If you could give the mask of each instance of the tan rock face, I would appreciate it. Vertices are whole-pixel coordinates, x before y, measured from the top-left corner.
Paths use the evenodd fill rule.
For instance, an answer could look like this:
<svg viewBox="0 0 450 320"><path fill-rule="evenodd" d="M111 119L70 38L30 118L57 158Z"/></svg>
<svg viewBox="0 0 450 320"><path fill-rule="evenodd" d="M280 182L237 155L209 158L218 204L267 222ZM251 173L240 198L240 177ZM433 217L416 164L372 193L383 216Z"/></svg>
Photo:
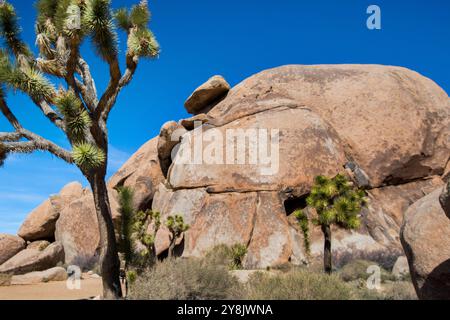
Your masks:
<svg viewBox="0 0 450 320"><path fill-rule="evenodd" d="M245 80L230 91L226 98L201 117L202 127L193 129L193 118L181 122L185 128L193 130L184 135L176 156L168 172L167 185L161 185L153 200L153 209L161 212L163 217L176 213L182 214L191 226L185 237L184 256L199 255L221 242L232 245L237 239L249 248L244 264L251 267L264 267L288 262L305 263L303 237L285 204L288 198L300 199L309 193L314 177L320 174L331 176L346 169L359 184L369 189L370 206L362 212L363 227L353 232L333 229L333 256L337 264L354 257L379 260L391 268L402 251L399 239L399 230L407 207L442 184L441 176L444 172L450 152L450 108L448 95L432 81L404 68L369 65L287 66L264 71ZM230 164L226 159L227 147L225 143L216 147L216 142L226 137L227 132L240 130L245 134L255 130L279 130L279 162L272 174L262 174L267 167L260 162L252 163L248 146L242 151L233 153ZM319 228L311 227L311 248L313 257L319 257L323 251L323 236ZM187 162L185 157L198 148L196 141L201 141L201 160ZM244 162L238 160L244 154Z"/></svg>
<svg viewBox="0 0 450 320"><path fill-rule="evenodd" d="M35 271L42 271L51 268L64 261L64 249L60 242L55 242L42 251L34 249L26 249L21 251L1 265L0 266L0 273L23 274Z"/></svg>
<svg viewBox="0 0 450 320"><path fill-rule="evenodd" d="M158 141L158 156L163 175L166 177L170 166L172 162L172 151L175 146L181 141L181 137L188 131L181 125L174 121L169 121L162 126L159 136Z"/></svg>
<svg viewBox="0 0 450 320"><path fill-rule="evenodd" d="M62 208L69 203L74 200L81 197L83 193L83 189L80 183L76 182L72 182L63 188L58 195L51 197L31 212L21 226L18 232L19 236L28 241L47 239L53 239L54 237L55 227L56 221L59 217Z"/></svg>
<svg viewBox="0 0 450 320"><path fill-rule="evenodd" d="M193 93L187 100L184 105L187 111L192 114L196 114L200 113L209 108L219 101L224 98L230 89L230 86L222 76L213 76L213 77L196 89Z"/></svg>
<svg viewBox="0 0 450 320"><path fill-rule="evenodd" d="M0 234L0 265L15 255L20 251L24 249L26 245L25 241L21 238L17 236L5 234Z"/></svg>
<svg viewBox="0 0 450 320"><path fill-rule="evenodd" d="M402 227L401 234L401 238L403 247L407 256L412 279L417 293L420 299L450 299L450 220L445 216L444 212L439 203L438 198L442 188L438 188L409 207L405 214L405 220Z"/></svg>
<svg viewBox="0 0 450 320"><path fill-rule="evenodd" d="M264 71L245 80L230 91L227 98L214 107L208 114L211 124L221 126L253 114L291 104L309 109L330 125L345 144L348 156L368 175L371 186L379 186L384 182L394 183L401 180L442 173L448 159L450 126L450 111L448 95L431 80L405 68L374 65L330 65L308 66L291 65ZM296 123L296 117L291 120Z"/></svg>
<svg viewBox="0 0 450 320"><path fill-rule="evenodd" d="M65 256L65 263L90 268L98 259L96 252L99 244L99 237L98 224L92 194L88 194L83 197L70 203L68 206L64 208L56 224L56 229L55 236L56 240L60 242L64 248Z"/></svg>
<svg viewBox="0 0 450 320"><path fill-rule="evenodd" d="M158 185L164 179L159 162L157 149L158 145L158 138L154 138L142 146L122 167L109 181L108 185L111 189L115 189L121 186L131 187L134 191L134 206L138 209L148 209L151 205L152 199Z"/></svg>
<svg viewBox="0 0 450 320"><path fill-rule="evenodd" d="M63 209L56 224L55 239L63 245L65 254L65 262L68 264L76 265L82 268L90 268L98 261L99 231L98 222L94 204L93 196L91 191L87 190L84 196L72 202ZM120 220L119 205L117 199L117 191L108 188L108 192L113 222L117 229L120 225Z"/></svg>

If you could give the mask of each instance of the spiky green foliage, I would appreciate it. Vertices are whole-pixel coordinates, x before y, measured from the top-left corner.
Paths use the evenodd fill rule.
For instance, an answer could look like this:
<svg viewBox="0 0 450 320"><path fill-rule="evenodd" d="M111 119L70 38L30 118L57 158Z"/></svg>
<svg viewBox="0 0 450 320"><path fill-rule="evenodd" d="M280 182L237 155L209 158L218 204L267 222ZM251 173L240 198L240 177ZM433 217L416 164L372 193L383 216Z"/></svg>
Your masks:
<svg viewBox="0 0 450 320"><path fill-rule="evenodd" d="M71 141L75 143L79 143L84 141L85 139L86 130L88 130L92 123L89 113L85 109L82 103L75 94L73 90L69 90L67 91L61 91L55 100L55 104L62 115L65 123L68 136Z"/></svg>
<svg viewBox="0 0 450 320"><path fill-rule="evenodd" d="M150 11L149 13L147 1L141 1L141 3L132 7L129 17L131 24L141 29L146 28L146 27L150 20Z"/></svg>
<svg viewBox="0 0 450 320"><path fill-rule="evenodd" d="M122 187L118 190L119 198L119 211L121 215L121 229L120 245L120 251L124 253L126 265L130 265L132 263L133 253L132 233L133 229L133 214L134 216L133 200L134 194L132 189L128 187Z"/></svg>
<svg viewBox="0 0 450 320"><path fill-rule="evenodd" d="M96 146L92 144L86 142L82 142L82 143L74 145L72 152L73 159L76 165L85 171L93 169L100 167L105 163L106 157L104 152Z"/></svg>
<svg viewBox="0 0 450 320"><path fill-rule="evenodd" d="M144 250L140 250L138 254L133 256L133 265L138 268L143 268L150 265L155 262L156 254L155 250L154 245L156 234L161 226L160 213L155 211L149 210L137 212L134 216L132 227L132 235L133 247L137 247L138 243L144 246ZM149 233L149 229L152 229L151 233Z"/></svg>
<svg viewBox="0 0 450 320"><path fill-rule="evenodd" d="M332 179L322 176L315 177L315 182L307 199L307 204L311 207L315 208L317 213L317 218L312 221L318 225L330 225L334 224L346 229L357 229L360 225L360 220L358 215L366 203L365 196L365 192L353 186L344 175L339 174Z"/></svg>
<svg viewBox="0 0 450 320"><path fill-rule="evenodd" d="M296 219L303 234L303 241L305 250L307 255L311 254L310 253L310 235L309 222L307 214L302 210L295 210L293 214Z"/></svg>
<svg viewBox="0 0 450 320"><path fill-rule="evenodd" d="M232 260L230 267L232 270L241 269L242 267L243 260L244 258L247 253L247 247L244 245L239 243L235 243L231 248L231 252Z"/></svg>
<svg viewBox="0 0 450 320"><path fill-rule="evenodd" d="M147 29L140 29L136 31L133 31L130 35L128 39L128 50L134 55L151 58L157 57L159 53L159 45L156 39L151 31Z"/></svg>
<svg viewBox="0 0 450 320"><path fill-rule="evenodd" d="M172 240L175 241L180 237L182 233L186 232L189 228L189 225L185 224L184 221L183 217L180 215L176 215L172 216L168 216L166 221L165 224L167 228L168 228L172 235Z"/></svg>
<svg viewBox="0 0 450 320"><path fill-rule="evenodd" d="M120 8L114 12L114 17L117 23L118 27L122 29L123 31L128 32L132 25L129 17L128 10L127 8Z"/></svg>
<svg viewBox="0 0 450 320"><path fill-rule="evenodd" d="M96 48L98 53L105 61L109 61L111 57L117 55L118 51L117 45L118 41L110 7L110 0L86 0L86 7L82 18L83 26L89 33Z"/></svg>
<svg viewBox="0 0 450 320"><path fill-rule="evenodd" d="M55 93L54 88L45 76L39 71L30 67L19 68L18 66L12 64L9 59L7 54L2 50L0 53L0 83L7 85L10 89L21 91L29 95L33 99L39 101L44 100L48 102L52 102Z"/></svg>
<svg viewBox="0 0 450 320"><path fill-rule="evenodd" d="M21 29L18 23L18 18L15 11L13 6L6 1L2 1L0 4L0 36L5 40L5 45L11 53L17 56L19 55L30 56L31 53L28 47L22 40L20 36Z"/></svg>
<svg viewBox="0 0 450 320"><path fill-rule="evenodd" d="M151 15L148 6L147 1L143 0L137 5L133 6L130 12L125 8L120 9L115 12L114 16L119 27L129 34L127 44L129 53L133 55L141 57L154 58L158 56L160 50L159 45L154 35L148 27Z"/></svg>

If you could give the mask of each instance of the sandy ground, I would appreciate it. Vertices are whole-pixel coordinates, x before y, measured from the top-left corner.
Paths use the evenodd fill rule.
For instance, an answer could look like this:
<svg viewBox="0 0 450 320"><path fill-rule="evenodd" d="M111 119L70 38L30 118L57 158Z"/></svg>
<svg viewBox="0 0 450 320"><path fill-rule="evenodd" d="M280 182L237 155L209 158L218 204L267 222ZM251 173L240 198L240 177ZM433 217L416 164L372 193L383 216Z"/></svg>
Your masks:
<svg viewBox="0 0 450 320"><path fill-rule="evenodd" d="M90 279L81 280L81 284L80 289L69 290L66 285L66 281L61 281L44 283L29 285L0 286L0 300L71 300L86 299L98 296L102 293L102 283L101 279Z"/></svg>

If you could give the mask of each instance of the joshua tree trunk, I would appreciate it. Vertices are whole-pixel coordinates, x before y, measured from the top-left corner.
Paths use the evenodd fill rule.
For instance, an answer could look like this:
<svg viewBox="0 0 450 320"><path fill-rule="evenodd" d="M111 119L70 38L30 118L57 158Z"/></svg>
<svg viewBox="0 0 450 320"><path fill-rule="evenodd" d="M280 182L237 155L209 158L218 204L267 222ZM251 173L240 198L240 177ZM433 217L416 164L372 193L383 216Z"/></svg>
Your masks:
<svg viewBox="0 0 450 320"><path fill-rule="evenodd" d="M324 235L324 269L326 273L331 274L332 272L332 266L331 245L331 229L329 225L322 225L321 228Z"/></svg>
<svg viewBox="0 0 450 320"><path fill-rule="evenodd" d="M169 246L168 251L168 258L172 258L173 257L173 253L176 245L176 239L172 239Z"/></svg>
<svg viewBox="0 0 450 320"><path fill-rule="evenodd" d="M443 190L442 194L441 194L439 199L440 201L440 203L446 215L450 218L450 180L449 180Z"/></svg>
<svg viewBox="0 0 450 320"><path fill-rule="evenodd" d="M89 180L93 193L99 228L100 240L100 256L99 261L101 268L101 272L103 284L103 299L117 299L122 297L122 293L120 281L120 263L117 248L114 228L105 179L105 175L102 173L96 173L87 180Z"/></svg>

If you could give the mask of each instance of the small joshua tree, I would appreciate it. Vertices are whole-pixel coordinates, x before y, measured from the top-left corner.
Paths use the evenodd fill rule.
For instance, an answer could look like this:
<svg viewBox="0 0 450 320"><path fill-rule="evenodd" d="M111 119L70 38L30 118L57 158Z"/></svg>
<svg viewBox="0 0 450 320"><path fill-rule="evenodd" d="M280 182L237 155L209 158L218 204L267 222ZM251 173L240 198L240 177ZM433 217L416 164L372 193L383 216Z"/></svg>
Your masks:
<svg viewBox="0 0 450 320"><path fill-rule="evenodd" d="M28 153L39 150L46 151L67 162L77 166L90 184L94 198L100 237L100 253L99 257L103 283L103 295L105 299L117 298L122 296L119 275L120 268L114 229L105 179L107 165L108 143L107 120L122 89L130 83L137 68L140 58L158 57L159 47L148 25L150 18L147 1L143 0L129 10L121 9L113 14L110 0L37 0L36 42L39 52L37 58L22 39L17 15L12 5L4 0L0 0L0 36L4 41L4 47L0 52L0 111L9 122L13 132L0 132L0 166L9 153ZM65 134L72 150L67 150L51 141L25 128L15 115L7 102L7 89L22 92L30 97L33 103L49 121ZM90 39L96 53L109 67L109 82L104 92L99 96L88 64L81 54L80 48L85 39ZM122 73L119 62L119 53L116 26L127 34L127 48L125 54L126 71ZM60 85L58 91L52 84L48 75Z"/></svg>
<svg viewBox="0 0 450 320"><path fill-rule="evenodd" d="M315 209L317 216L311 221L316 225L320 226L324 236L324 269L326 273L332 273L331 232L331 226L334 225L346 229L357 229L360 225L359 213L366 204L365 196L365 192L355 187L344 175L338 174L333 178L329 178L322 176L317 176L312 187L311 192L306 201L309 206ZM302 211L296 211L295 215L305 236L305 245L307 249L309 253L309 241L308 216Z"/></svg>
<svg viewBox="0 0 450 320"><path fill-rule="evenodd" d="M184 221L183 217L179 215L174 215L176 216L168 216L165 224L169 231L170 231L171 235L170 243L168 251L168 256L169 258L173 257L173 252L175 248L176 242L184 232L185 232L189 229L189 225L185 224Z"/></svg>

